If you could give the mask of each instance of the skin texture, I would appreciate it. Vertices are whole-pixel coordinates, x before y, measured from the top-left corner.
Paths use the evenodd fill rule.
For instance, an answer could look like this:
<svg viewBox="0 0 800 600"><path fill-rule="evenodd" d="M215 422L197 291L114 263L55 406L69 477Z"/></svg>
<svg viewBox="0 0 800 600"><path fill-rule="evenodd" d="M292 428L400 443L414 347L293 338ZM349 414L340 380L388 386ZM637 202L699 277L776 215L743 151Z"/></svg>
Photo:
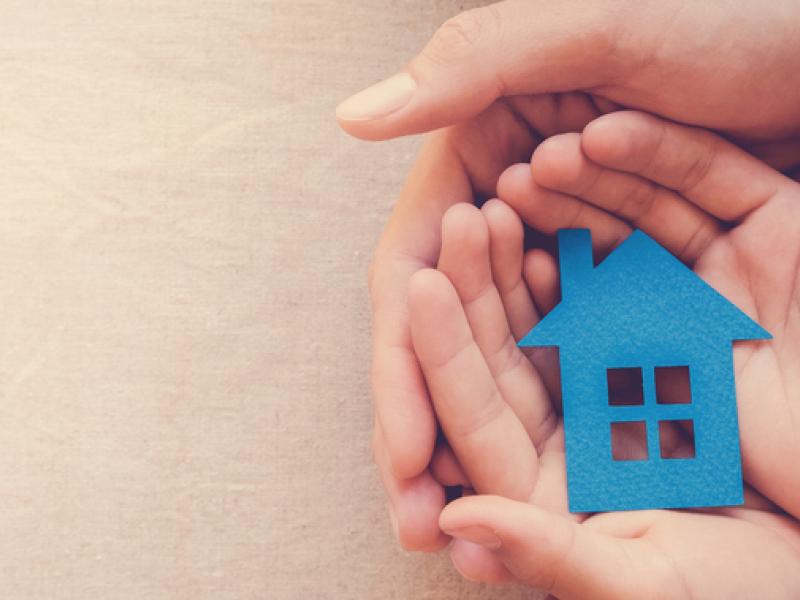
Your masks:
<svg viewBox="0 0 800 600"><path fill-rule="evenodd" d="M493 199L480 209L465 203L449 208L442 222L442 249L437 270L424 269L411 276L409 295L412 340L452 455L436 474L482 493L449 504L440 515L439 526L453 537L452 560L466 578L491 582L517 580L566 598L660 598L796 597L800 592L800 527L794 517L800 516L800 479L794 466L800 456L800 378L796 367L800 353L800 285L800 185L711 133L666 122L646 114L627 111L606 115L589 124L582 135L563 134L540 144L531 162L507 169L497 187L508 204ZM737 343L734 352L746 490L744 507L696 511L645 511L570 515L566 509L563 427L557 405L543 380L549 365L524 355L514 342L551 308L557 281L552 257L536 249L523 258L522 227L515 210L546 234L570 226L592 227L598 256L607 253L635 227L644 229L773 334L772 341ZM681 445L681 431L676 431L672 443Z"/></svg>
<svg viewBox="0 0 800 600"><path fill-rule="evenodd" d="M405 95L383 100L375 111L362 100L339 108L339 123L349 133L367 139L383 139L440 128L428 138L407 180L374 258L369 278L374 318L375 456L387 491L399 542L408 549L435 550L448 543L436 524L444 502L444 490L430 472L447 464L447 449L435 452L437 423L411 342L407 303L409 278L418 270L435 265L439 255L441 218L448 206L495 196L497 179L508 166L528 159L542 139L564 132L580 132L587 123L601 114L624 107L635 107L690 124L715 128L786 174L796 172L800 161L800 90L794 79L800 65L800 38L794 16L800 9L799 0L768 2L665 2L647 1L553 2L524 0L501 3L459 15L443 25L422 52L403 69L413 85L389 86Z"/></svg>

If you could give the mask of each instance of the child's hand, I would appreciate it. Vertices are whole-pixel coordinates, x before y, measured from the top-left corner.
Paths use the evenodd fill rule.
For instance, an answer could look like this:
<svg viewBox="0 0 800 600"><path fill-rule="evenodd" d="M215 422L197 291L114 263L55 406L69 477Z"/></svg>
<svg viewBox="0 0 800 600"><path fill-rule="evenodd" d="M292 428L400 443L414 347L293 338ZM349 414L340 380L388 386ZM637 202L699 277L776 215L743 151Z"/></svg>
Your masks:
<svg viewBox="0 0 800 600"><path fill-rule="evenodd" d="M446 507L439 523L459 540L453 549L454 559L466 576L491 582L514 577L566 597L741 596L798 594L797 562L800 558L800 532L794 522L770 512L768 503L750 493L747 508L697 512L650 511L594 515L579 525L580 518L567 516L561 423L539 374L521 354L508 334L520 337L536 322L536 307L546 312L554 301L556 285L553 259L538 251L526 259L535 298L533 303L522 280L521 226L509 209L497 201L486 204L482 213L465 205L451 210L445 219L440 273L425 270L415 277L410 294L413 339L442 425L457 458L441 445L433 469L443 482L472 484L479 492L501 494L527 503L495 497L463 498ZM680 176L681 158L694 147L721 149L687 195L711 213L714 205L751 215L730 232L687 200L662 188L637 216L636 189L653 189L653 184L592 165L581 156L578 137L565 136L546 143L534 157L535 184L527 167L506 174L499 189L530 222L546 232L569 226L591 226L595 240L605 251L628 234L630 225L591 205L541 188L543 176L549 186L605 207L630 189L629 204L614 212L626 216L696 268L701 275L775 334L774 348L746 344L736 352L745 470L750 482L791 510L798 478L791 470L798 443L791 435L792 372L780 369L797 351L788 338L797 324L793 274L797 269L799 203L797 186L715 138L627 113L609 117L589 128L586 144L594 134L608 164L615 150L663 131L662 153L642 175L664 183ZM765 450L782 444L784 454L767 467ZM766 417L770 414L779 439L765 439ZM757 386L762 393L748 411L744 403L753 402ZM644 149L634 148L631 157L647 156ZM616 169L625 169L624 157L617 156ZM781 249L769 262L770 247Z"/></svg>
<svg viewBox="0 0 800 600"><path fill-rule="evenodd" d="M736 343L734 353L745 481L790 513L800 519L800 469L793 467L800 462L800 207L800 185L709 132L680 126L637 112L617 112L599 118L587 126L583 134L565 134L548 139L535 151L531 164L512 167L501 177L500 194L533 226L549 233L567 226L590 227L598 250L603 254L627 236L633 226L644 230L695 270L697 274L752 317L775 337L768 343Z"/></svg>

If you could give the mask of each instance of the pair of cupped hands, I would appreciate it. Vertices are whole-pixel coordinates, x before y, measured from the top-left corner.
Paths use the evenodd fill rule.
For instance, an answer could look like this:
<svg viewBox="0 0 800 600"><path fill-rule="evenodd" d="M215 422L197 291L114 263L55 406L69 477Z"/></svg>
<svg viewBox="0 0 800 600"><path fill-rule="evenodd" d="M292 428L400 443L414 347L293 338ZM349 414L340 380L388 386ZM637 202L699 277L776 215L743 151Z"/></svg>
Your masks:
<svg viewBox="0 0 800 600"><path fill-rule="evenodd" d="M432 129L377 249L370 276L374 316L375 454L401 545L410 549L436 551L448 543L455 566L466 578L488 582L521 581L564 598L800 597L800 223L800 184L793 179L800 164L800 35L797 28L798 0L773 2L506 2L467 12L446 23L403 72L345 101L336 112L344 129L360 137L375 140ZM551 352L522 352L514 343L558 302L558 275L553 255L541 248L524 251L523 222L545 235L567 227L590 227L596 258L602 258L636 228L644 230L770 332L772 341L735 343L734 358L746 500L742 507L676 511L662 510L573 515L567 511L563 427L559 410L558 371ZM471 492L445 506L445 486L461 486Z"/></svg>

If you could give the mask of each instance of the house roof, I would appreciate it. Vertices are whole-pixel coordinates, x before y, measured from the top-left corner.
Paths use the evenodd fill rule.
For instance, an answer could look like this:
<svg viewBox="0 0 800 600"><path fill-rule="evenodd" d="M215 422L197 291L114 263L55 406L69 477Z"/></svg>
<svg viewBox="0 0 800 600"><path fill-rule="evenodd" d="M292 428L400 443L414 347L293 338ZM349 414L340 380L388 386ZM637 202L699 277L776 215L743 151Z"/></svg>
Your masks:
<svg viewBox="0 0 800 600"><path fill-rule="evenodd" d="M701 345L728 340L770 339L770 334L641 230L636 230L597 267L592 268L590 234L588 230L560 230L559 235L559 258L562 281L562 301L519 342L519 346L558 346L583 342L600 345L624 342L642 348L666 336Z"/></svg>

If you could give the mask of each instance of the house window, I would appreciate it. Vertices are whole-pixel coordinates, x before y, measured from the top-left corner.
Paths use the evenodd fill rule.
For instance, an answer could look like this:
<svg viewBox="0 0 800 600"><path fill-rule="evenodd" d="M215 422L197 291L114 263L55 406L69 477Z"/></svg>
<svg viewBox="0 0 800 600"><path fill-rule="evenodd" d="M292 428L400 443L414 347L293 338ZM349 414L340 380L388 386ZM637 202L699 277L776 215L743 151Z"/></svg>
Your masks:
<svg viewBox="0 0 800 600"><path fill-rule="evenodd" d="M615 461L644 460L648 459L648 454L646 432L646 421L630 421L628 422L611 422L611 431L612 457Z"/></svg>
<svg viewBox="0 0 800 600"><path fill-rule="evenodd" d="M607 369L608 402L611 427L611 452L613 461L621 461L659 459L686 459L695 457L694 423L692 417L690 373L688 366L657 366L652 368L632 367Z"/></svg>
<svg viewBox="0 0 800 600"><path fill-rule="evenodd" d="M672 366L670 367L655 367L655 383L657 404L687 404L691 403L691 393L688 366Z"/></svg>
<svg viewBox="0 0 800 600"><path fill-rule="evenodd" d="M660 453L661 458L669 459L688 458L695 458L694 431L694 424L693 420L687 419L682 420L659 421L658 425L659 429Z"/></svg>
<svg viewBox="0 0 800 600"><path fill-rule="evenodd" d="M644 404L644 399L642 373L642 369L638 367L632 368L613 368L607 369L607 379L609 399L609 405L614 406L631 406Z"/></svg>

